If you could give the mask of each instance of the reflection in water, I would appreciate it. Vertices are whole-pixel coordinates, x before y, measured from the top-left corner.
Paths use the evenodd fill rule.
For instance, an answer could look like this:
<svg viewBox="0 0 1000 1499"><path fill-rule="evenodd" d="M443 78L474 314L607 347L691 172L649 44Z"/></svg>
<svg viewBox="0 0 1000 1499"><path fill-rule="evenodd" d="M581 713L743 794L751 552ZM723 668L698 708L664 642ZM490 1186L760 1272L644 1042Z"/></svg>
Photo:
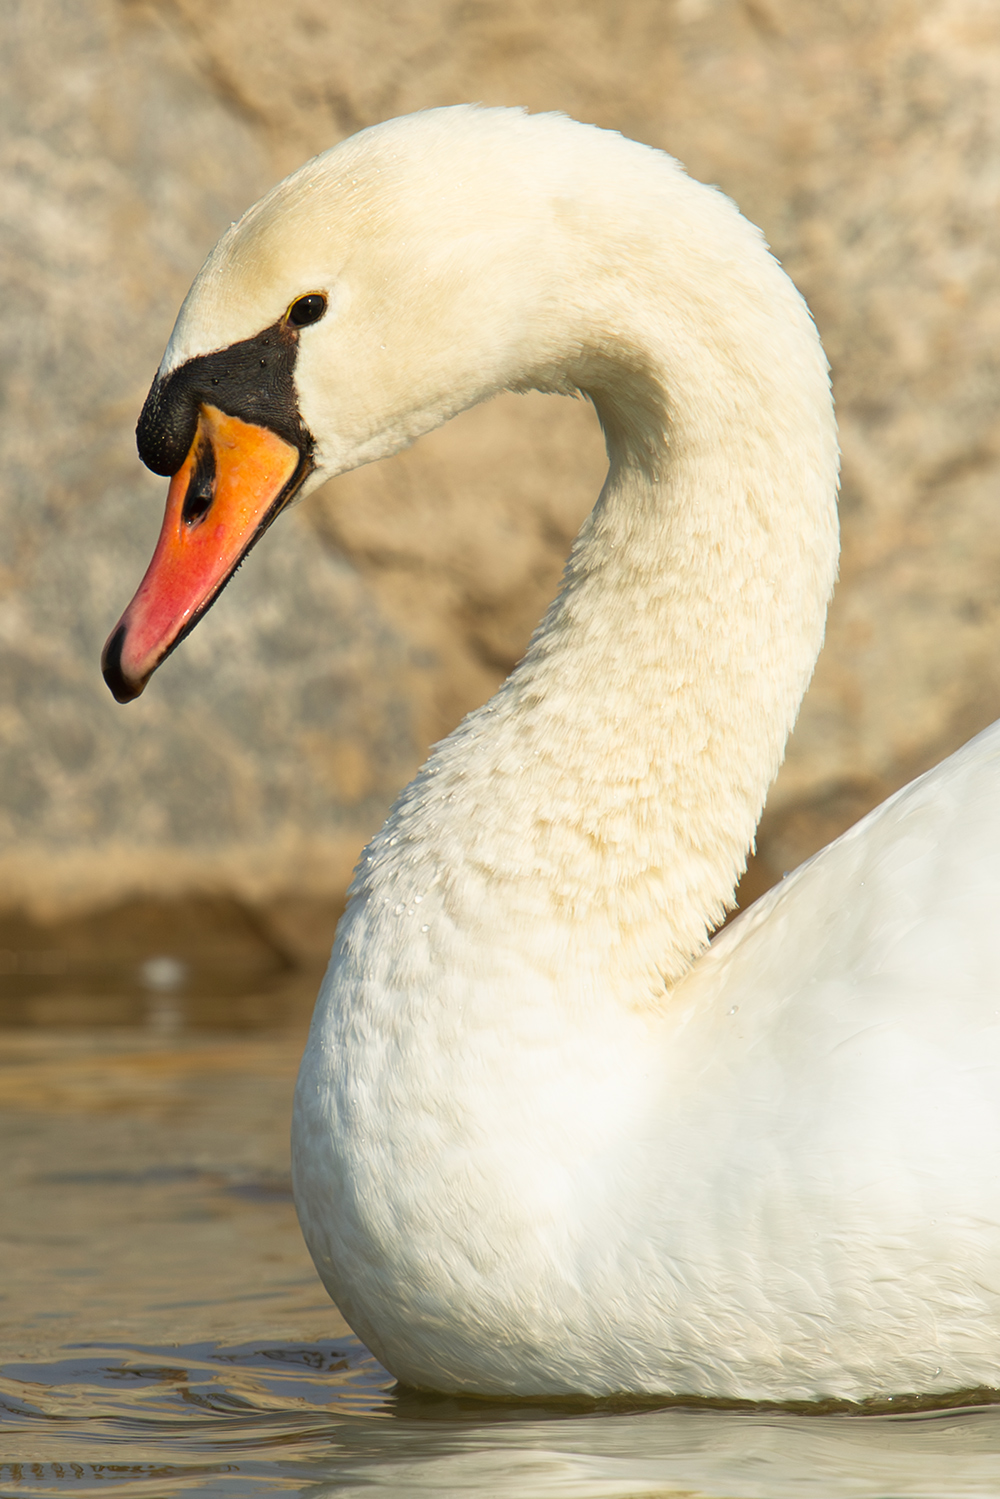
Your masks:
<svg viewBox="0 0 1000 1499"><path fill-rule="evenodd" d="M161 1348L80 1347L58 1362L6 1366L0 1377L0 1496L106 1492L119 1496L239 1496L288 1491L308 1496L467 1494L472 1499L624 1499L644 1495L754 1499L868 1499L995 1496L1000 1492L1000 1411L996 1408L889 1417L807 1416L683 1409L591 1410L454 1400L400 1390L355 1339L307 1345L258 1343L232 1348L203 1343Z"/></svg>

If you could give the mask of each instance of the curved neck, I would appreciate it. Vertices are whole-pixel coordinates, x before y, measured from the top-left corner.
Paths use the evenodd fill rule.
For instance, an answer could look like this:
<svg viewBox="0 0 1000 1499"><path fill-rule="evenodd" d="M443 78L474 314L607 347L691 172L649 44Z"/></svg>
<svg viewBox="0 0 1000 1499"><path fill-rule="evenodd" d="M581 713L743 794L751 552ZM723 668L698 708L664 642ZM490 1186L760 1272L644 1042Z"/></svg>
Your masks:
<svg viewBox="0 0 1000 1499"><path fill-rule="evenodd" d="M736 271L690 256L690 278L673 273L666 294L657 268L618 283L582 329L576 320L559 362L540 360L520 383L580 388L594 401L607 434L611 470L600 499L577 539L560 589L525 657L497 695L443 742L397 805L358 877L361 892L393 871L391 847L405 827L407 868L440 891L453 917L477 945L516 951L558 980L597 973L631 1003L656 1000L684 972L729 904L820 645L836 563L836 447L825 360L804 305L747 225Z"/></svg>

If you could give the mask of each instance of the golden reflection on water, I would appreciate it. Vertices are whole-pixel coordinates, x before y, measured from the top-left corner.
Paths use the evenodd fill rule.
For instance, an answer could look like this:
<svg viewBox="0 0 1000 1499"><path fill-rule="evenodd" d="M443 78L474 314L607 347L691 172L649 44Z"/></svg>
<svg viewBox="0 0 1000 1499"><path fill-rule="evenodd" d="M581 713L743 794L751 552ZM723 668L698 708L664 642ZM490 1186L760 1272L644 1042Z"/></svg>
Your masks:
<svg viewBox="0 0 1000 1499"><path fill-rule="evenodd" d="M287 1141L291 1091L304 1035L303 1025L278 1033L165 1033L157 1028L92 1031L0 1030L0 1495L198 1496L222 1499L282 1492L312 1495L467 1495L479 1499L630 1499L631 1495L710 1496L714 1499L949 1499L1000 1495L1000 1408L893 1416L818 1416L686 1409L594 1410L450 1400L401 1391L344 1326L319 1284L297 1231L288 1180Z"/></svg>

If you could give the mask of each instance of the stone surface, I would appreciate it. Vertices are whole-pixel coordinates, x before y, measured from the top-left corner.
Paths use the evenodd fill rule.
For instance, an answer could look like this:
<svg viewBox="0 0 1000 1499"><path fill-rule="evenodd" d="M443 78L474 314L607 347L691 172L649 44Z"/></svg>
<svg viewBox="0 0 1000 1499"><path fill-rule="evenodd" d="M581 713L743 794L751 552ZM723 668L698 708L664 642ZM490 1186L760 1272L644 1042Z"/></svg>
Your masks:
<svg viewBox="0 0 1000 1499"><path fill-rule="evenodd" d="M700 178L720 183L760 225L811 304L831 359L844 440L843 568L824 653L762 826L749 896L1000 712L1000 422L998 418L1000 113L1000 12L990 0L845 0L818 7L805 0L564 0L542 8L525 0L399 0L382 7L314 0L64 4L11 0L2 19L3 192L0 674L0 904L54 918L139 896L176 899L203 890L258 905L337 896L358 848L429 743L490 692L522 650L603 475L600 436L585 404L513 396L466 416L392 462L336 482L276 527L208 618L131 707L113 705L96 670L100 644L141 575L157 529L164 488L135 459L131 428L187 284L220 230L279 175L349 131L395 112L467 99L561 109L671 150Z"/></svg>

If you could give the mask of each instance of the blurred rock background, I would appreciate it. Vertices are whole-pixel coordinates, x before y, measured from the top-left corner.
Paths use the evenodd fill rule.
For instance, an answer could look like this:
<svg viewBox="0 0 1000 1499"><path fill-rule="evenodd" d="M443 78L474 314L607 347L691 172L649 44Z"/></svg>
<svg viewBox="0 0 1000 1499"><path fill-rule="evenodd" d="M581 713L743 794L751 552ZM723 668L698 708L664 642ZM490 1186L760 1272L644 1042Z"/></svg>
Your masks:
<svg viewBox="0 0 1000 1499"><path fill-rule="evenodd" d="M165 484L139 466L132 427L186 287L220 231L278 177L353 130L396 113L469 99L565 111L671 151L699 178L720 184L760 226L811 305L833 366L844 450L842 573L823 655L763 823L741 898L748 900L895 788L1000 714L1000 8L989 0L397 0L7 0L0 18L1 424L0 441L0 997L0 1019L69 1018L81 996L104 994L98 1018L121 1019L152 953L180 953L190 995L212 990L210 953L225 953L251 989L324 954L353 858L429 745L492 691L521 653L604 473L594 415L581 402L511 396L468 414L393 461L339 480L279 523L211 614L133 706L115 706L99 678L99 648L143 572L159 527Z"/></svg>

